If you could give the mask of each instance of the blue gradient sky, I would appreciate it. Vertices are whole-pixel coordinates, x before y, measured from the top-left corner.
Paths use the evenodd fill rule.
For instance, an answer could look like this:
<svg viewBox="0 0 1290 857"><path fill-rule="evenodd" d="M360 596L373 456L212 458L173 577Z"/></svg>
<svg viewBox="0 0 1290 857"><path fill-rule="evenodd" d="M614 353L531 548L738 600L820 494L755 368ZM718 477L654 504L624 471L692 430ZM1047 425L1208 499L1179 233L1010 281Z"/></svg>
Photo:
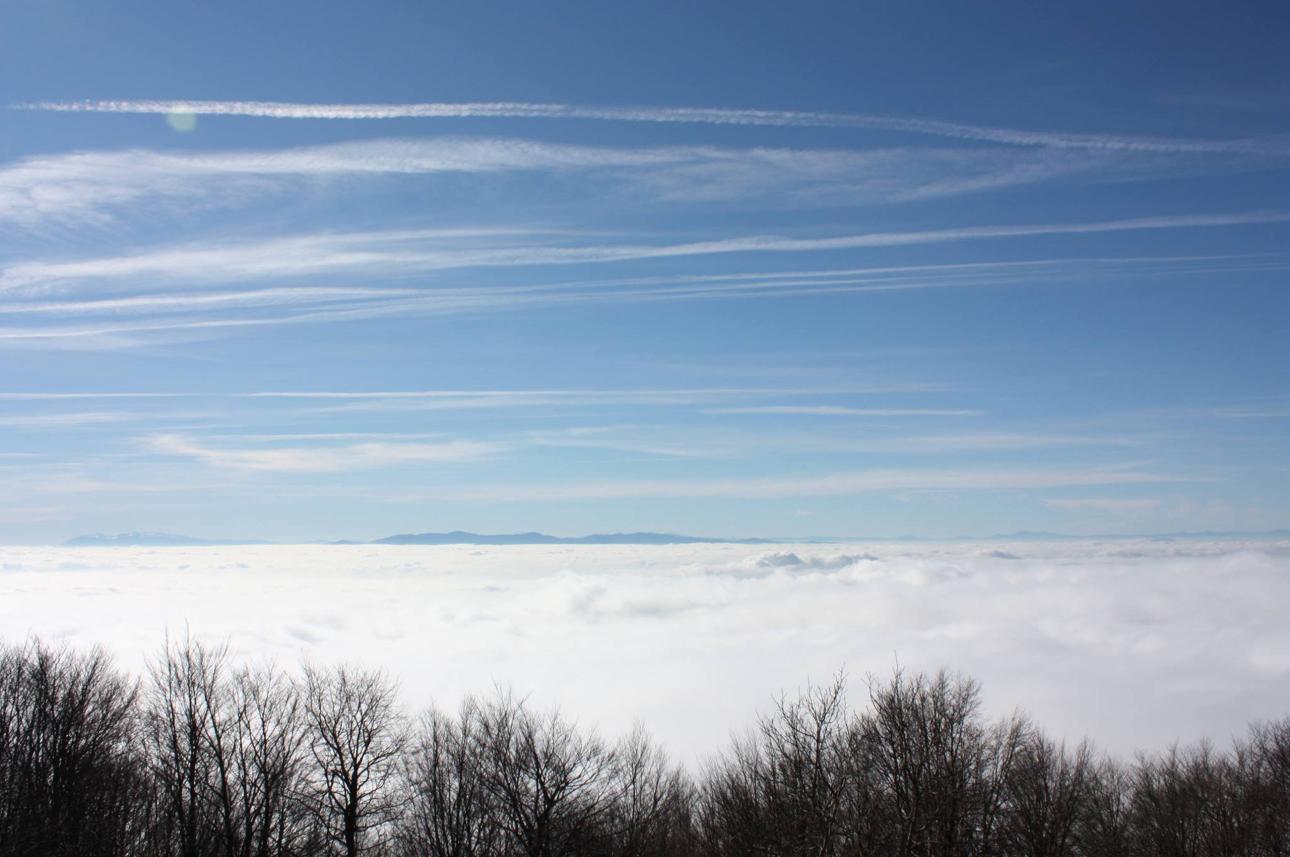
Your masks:
<svg viewBox="0 0 1290 857"><path fill-rule="evenodd" d="M674 531L744 536L984 534L1022 529L1084 533L1276 528L1290 525L1290 356L1287 14L1282 4L1253 4L1237 15L1216 4L940 4L272 3L260 8L187 4L16 2L0 33L0 252L0 541L24 543L131 528L268 539L362 538L412 530Z"/></svg>

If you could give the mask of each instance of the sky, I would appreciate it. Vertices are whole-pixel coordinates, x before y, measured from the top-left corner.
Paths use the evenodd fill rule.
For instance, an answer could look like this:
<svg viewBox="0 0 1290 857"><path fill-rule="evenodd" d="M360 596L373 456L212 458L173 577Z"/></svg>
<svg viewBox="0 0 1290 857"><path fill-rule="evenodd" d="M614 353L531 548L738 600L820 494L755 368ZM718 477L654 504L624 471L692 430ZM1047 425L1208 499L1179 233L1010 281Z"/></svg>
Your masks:
<svg viewBox="0 0 1290 857"><path fill-rule="evenodd" d="M19 0L5 4L0 32L0 543L49 544L83 532L166 531L206 537L301 541L435 531L583 533L646 530L747 537L984 535L1029 530L1082 534L1275 529L1290 526L1290 243L1290 68L1285 4L1115 3L558 3L206 4Z"/></svg>
<svg viewBox="0 0 1290 857"><path fill-rule="evenodd" d="M947 669L980 681L984 714L993 719L1021 710L1050 735L1073 745L1083 738L1121 759L1207 738L1224 747L1252 722L1283 718L1290 707L1290 626L1283 619L1290 588L1290 541L1118 540L1099 541L653 546L257 546L174 548L0 547L0 628L11 643L34 630L49 644L105 645L123 670L141 675L169 635L227 644L235 659L295 670L302 660L322 665L352 662L381 667L398 683L405 710L456 709L463 696L506 686L541 710L555 706L582 725L614 738L640 723L692 770L740 734L779 696L846 673L854 706L862 708L868 678L887 679L898 665L909 673Z"/></svg>

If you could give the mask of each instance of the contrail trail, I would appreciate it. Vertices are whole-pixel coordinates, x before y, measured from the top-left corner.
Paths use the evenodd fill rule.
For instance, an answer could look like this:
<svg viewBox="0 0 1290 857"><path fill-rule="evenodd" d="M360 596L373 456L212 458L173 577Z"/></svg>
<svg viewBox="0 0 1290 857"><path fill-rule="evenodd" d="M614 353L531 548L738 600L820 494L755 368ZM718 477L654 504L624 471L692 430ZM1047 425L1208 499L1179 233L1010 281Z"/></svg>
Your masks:
<svg viewBox="0 0 1290 857"><path fill-rule="evenodd" d="M863 128L1023 146L1164 153L1286 154L1285 147L1248 139L1198 140L1036 131L983 126L937 120L882 115L795 111L678 107L613 107L521 102L443 102L396 104L317 104L258 101L102 100L71 102L38 102L13 105L9 109L60 112L219 115L283 119L372 120L411 118L514 118L793 127Z"/></svg>

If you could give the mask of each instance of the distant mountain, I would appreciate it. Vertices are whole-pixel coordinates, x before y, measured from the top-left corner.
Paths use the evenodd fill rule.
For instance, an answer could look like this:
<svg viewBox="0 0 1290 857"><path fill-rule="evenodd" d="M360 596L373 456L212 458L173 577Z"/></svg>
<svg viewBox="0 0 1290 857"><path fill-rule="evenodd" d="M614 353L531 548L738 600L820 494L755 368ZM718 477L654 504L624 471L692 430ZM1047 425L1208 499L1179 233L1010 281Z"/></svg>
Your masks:
<svg viewBox="0 0 1290 857"><path fill-rule="evenodd" d="M101 534L91 534L78 536L65 542L65 546L80 547L169 547L253 544L263 544L263 542L236 540L208 540L173 534L132 532L113 535Z"/></svg>
<svg viewBox="0 0 1290 857"><path fill-rule="evenodd" d="M456 544L479 545L657 545L733 543L742 544L768 544L773 542L767 539L723 539L648 532L597 534L578 537L559 537L536 532L512 534L480 534L461 531L444 533L399 534L375 540L372 544L407 545L451 545Z"/></svg>
<svg viewBox="0 0 1290 857"><path fill-rule="evenodd" d="M1115 533L1069 534L1046 532L1023 531L996 534L986 538L990 540L1038 540L1042 541L1104 539L1110 540L1139 539L1166 540L1174 539L1185 540L1212 539L1218 540L1237 539L1280 539L1290 537L1290 528L1258 531L1181 531L1157 533ZM978 540L977 537L961 537L961 540Z"/></svg>
<svg viewBox="0 0 1290 857"><path fill-rule="evenodd" d="M436 533L398 534L370 541L354 540L337 540L316 542L333 545L600 545L774 544L787 542L804 543L831 543L877 541L1045 541L1095 539L1119 540L1124 539L1186 540L1195 539L1290 539L1290 528L1264 531L1210 531L1145 534L1070 534L1024 531L997 534L985 537L965 535L947 538L929 538L912 536L886 537L825 537L778 539L753 538L729 539L649 532L595 534L575 537L560 537L538 532L506 534L481 534L463 531ZM166 547L264 545L271 542L251 540L221 539L203 539L166 533L132 532L114 535L98 534L81 535L66 541L64 545L74 547Z"/></svg>

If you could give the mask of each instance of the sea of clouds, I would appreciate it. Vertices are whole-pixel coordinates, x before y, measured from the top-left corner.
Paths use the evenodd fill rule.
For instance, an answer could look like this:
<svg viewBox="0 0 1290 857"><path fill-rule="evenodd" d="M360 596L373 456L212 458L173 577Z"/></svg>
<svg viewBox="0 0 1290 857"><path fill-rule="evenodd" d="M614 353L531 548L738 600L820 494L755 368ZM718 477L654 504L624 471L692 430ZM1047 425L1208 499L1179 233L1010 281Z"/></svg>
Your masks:
<svg viewBox="0 0 1290 857"><path fill-rule="evenodd" d="M399 680L407 706L455 706L462 695L504 684L613 734L641 721L682 759L694 761L723 746L780 692L827 679L844 665L860 702L866 675L947 667L979 679L991 714L1022 708L1058 737L1092 737L1099 746L1121 754L1209 736L1222 743L1252 720L1290 715L1290 541L1106 541L637 546L262 546L171 548L0 547L0 637L12 643L30 634L80 647L101 642L129 669L141 670L167 634L227 640L240 657L378 664Z"/></svg>

